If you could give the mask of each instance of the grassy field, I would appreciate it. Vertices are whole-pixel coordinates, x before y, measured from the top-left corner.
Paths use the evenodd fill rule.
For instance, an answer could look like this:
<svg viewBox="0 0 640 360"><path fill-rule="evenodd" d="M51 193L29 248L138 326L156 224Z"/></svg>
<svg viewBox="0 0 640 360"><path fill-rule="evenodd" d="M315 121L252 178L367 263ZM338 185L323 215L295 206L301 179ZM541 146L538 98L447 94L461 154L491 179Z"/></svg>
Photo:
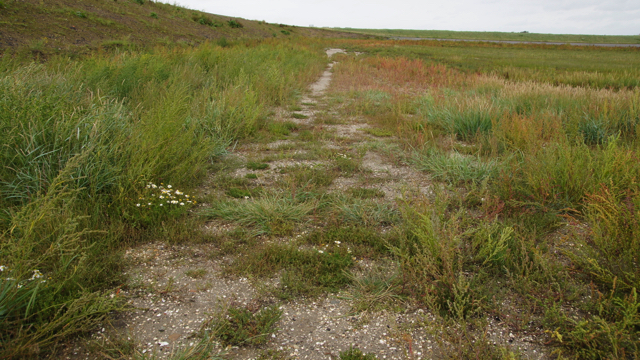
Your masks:
<svg viewBox="0 0 640 360"><path fill-rule="evenodd" d="M404 56L409 59L420 59L429 63L444 64L451 68L456 68L466 73L475 72L497 76L514 81L531 81L600 88L633 88L639 86L640 73L637 69L640 64L639 48L587 48L574 46L489 44L485 43L464 43L429 41L392 41L388 43L369 40L361 42L355 40L344 45L348 48L382 56L393 56L398 53L393 47L398 46L402 47Z"/></svg>
<svg viewBox="0 0 640 360"><path fill-rule="evenodd" d="M334 28L337 30L384 37L408 37L438 39L490 40L505 41L549 42L572 43L603 44L640 44L640 35L583 35L561 34L544 34L524 32L484 32L462 31L428 30L375 29Z"/></svg>
<svg viewBox="0 0 640 360"><path fill-rule="evenodd" d="M353 301L353 312L400 309L407 304L427 311L437 319L442 358L521 358L520 350L491 344L485 339L488 318L499 318L518 334L534 334L553 357L583 359L634 359L640 352L640 299L640 166L638 160L640 122L639 53L637 49L591 49L566 46L482 44L293 38L281 39L246 39L188 46L172 43L146 47L103 48L72 59L50 53L45 62L5 55L0 62L0 322L0 358L35 358L60 349L60 344L83 337L126 306L118 291L132 286L125 274L124 249L158 240L184 244L208 243L217 248L212 256L233 258L221 269L228 278L281 279L263 296L283 302L340 293ZM258 311L234 308L202 325L197 344L180 358L209 358L210 335L226 346L259 346L282 314L274 305ZM430 184L428 193L414 187L393 198L375 185L385 180L363 165L368 153L409 168ZM335 55L334 78L324 106L299 103L301 95L326 67L326 47L342 47L350 53ZM328 130L350 119L366 125L366 141ZM160 18L178 8L157 3L120 1L117 5L153 11ZM312 161L314 166L295 164L279 167L276 179L266 186L256 182L280 160ZM230 230L213 236L200 230L209 219L231 225ZM107 358L147 357L121 346ZM371 359L357 349L343 349L340 359ZM308 119L301 107L317 107L313 126L294 121ZM241 163L226 155L244 147L252 150ZM12 11L38 3L3 1L1 6ZM209 178L211 193L198 200L193 193ZM76 9L65 15L102 24L96 15L79 16ZM373 263L369 273L356 272L358 260ZM336 179L348 179L353 186L335 191ZM276 121L278 111L290 113L290 121ZM192 279L206 275L206 268L190 272ZM240 331L239 324L251 324L253 331ZM232 176L237 169L246 169L243 177Z"/></svg>
<svg viewBox="0 0 640 360"><path fill-rule="evenodd" d="M532 320L525 328L532 332L541 325L562 358L632 358L637 357L640 319L637 292L640 276L638 239L635 229L640 169L637 162L640 93L636 83L621 87L614 84L628 81L627 74L634 71L632 65L615 68L615 55L610 58L609 80L600 84L566 82L552 74L564 63L566 78L590 77L596 72L582 67L602 54L598 51L581 53L585 60L568 63L562 55L575 49L543 49L533 46L497 50L491 47L445 48L422 45L361 42L344 46L366 55L343 57L335 70L334 96L343 103L341 114L346 117L360 116L401 138L407 160L449 191L438 194L423 207L417 204L404 207L402 227L408 232L406 247L397 249L405 278L423 303L458 322L474 322L474 314L502 313L500 304L509 299ZM457 56L463 51L488 59L479 70L455 65L474 63ZM516 64L520 76L508 76L501 67ZM542 59L537 64L526 59Z"/></svg>

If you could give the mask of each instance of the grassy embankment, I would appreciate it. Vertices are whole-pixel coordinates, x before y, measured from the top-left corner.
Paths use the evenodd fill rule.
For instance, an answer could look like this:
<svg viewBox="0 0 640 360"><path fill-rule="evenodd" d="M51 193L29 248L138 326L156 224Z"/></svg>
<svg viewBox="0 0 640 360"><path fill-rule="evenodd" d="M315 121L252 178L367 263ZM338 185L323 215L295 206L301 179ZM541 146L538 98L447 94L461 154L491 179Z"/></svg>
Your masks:
<svg viewBox="0 0 640 360"><path fill-rule="evenodd" d="M195 221L188 211L195 199L186 196L206 173L211 160L223 153L233 141L247 136L267 125L270 107L289 103L293 96L317 76L326 62L321 49L303 44L266 40L228 47L205 45L195 48L158 48L141 52L117 51L113 54L98 54L76 61L57 57L44 64L21 64L5 59L0 69L0 126L3 134L0 149L0 208L0 262L3 278L0 289L0 358L40 354L71 335L89 330L121 305L119 297L104 291L123 284L121 252L126 245L158 238L180 241L197 237L193 231ZM147 185L151 182L172 190L164 193Z"/></svg>
<svg viewBox="0 0 640 360"><path fill-rule="evenodd" d="M343 116L360 116L399 137L406 150L404 159L433 179L442 189L433 197L402 204L402 242L391 247L402 268L403 291L462 327L449 334L464 355L486 353L482 333L465 338L465 329L482 329L482 317L495 314L516 328L533 333L544 331L561 356L580 358L637 358L640 335L640 301L636 293L640 285L640 168L638 164L640 105L637 50L588 50L526 46L435 46L431 43L352 42L345 46L367 55L342 57L335 69L333 96ZM518 310L503 308L506 302Z"/></svg>
<svg viewBox="0 0 640 360"><path fill-rule="evenodd" d="M78 54L87 54L99 49L146 47L156 45L173 45L188 46L200 44L209 41L218 41L222 45L231 40L253 38L290 38L300 36L320 37L349 36L362 36L321 29L306 28L248 20L206 13L160 2L144 0L129 0L113 1L91 0L78 1L72 0L1 0L0 5L0 52L7 50L16 51L25 56L33 56L44 59L57 54L64 54L74 56Z"/></svg>
<svg viewBox="0 0 640 360"><path fill-rule="evenodd" d="M408 37L438 39L488 40L508 41L549 42L571 43L604 44L640 44L640 35L584 35L562 34L546 34L519 32L485 32L463 31L429 30L376 29L335 28L335 30L351 32L361 34L385 37Z"/></svg>

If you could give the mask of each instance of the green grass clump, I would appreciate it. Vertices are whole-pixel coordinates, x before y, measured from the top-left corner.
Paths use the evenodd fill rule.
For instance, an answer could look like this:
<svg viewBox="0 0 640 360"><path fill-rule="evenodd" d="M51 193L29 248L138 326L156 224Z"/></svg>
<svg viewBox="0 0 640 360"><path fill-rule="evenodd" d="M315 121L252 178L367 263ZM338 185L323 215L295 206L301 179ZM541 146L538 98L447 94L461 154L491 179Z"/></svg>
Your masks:
<svg viewBox="0 0 640 360"><path fill-rule="evenodd" d="M246 198L251 197L252 193L248 190L247 189L235 188L231 188L225 193L229 196L235 198Z"/></svg>
<svg viewBox="0 0 640 360"><path fill-rule="evenodd" d="M351 188L350 187L349 192L353 197L361 199L368 199L381 198L385 197L385 193L382 190L378 189L364 188L358 187L360 188Z"/></svg>
<svg viewBox="0 0 640 360"><path fill-rule="evenodd" d="M254 173L249 173L245 175L245 178L248 179L257 179L258 177L258 175Z"/></svg>
<svg viewBox="0 0 640 360"><path fill-rule="evenodd" d="M360 164L360 160L349 156L345 154L338 154L335 160L337 170L340 171L343 176L353 175L355 173L362 171Z"/></svg>
<svg viewBox="0 0 640 360"><path fill-rule="evenodd" d="M339 219L346 224L352 224L366 226L379 226L377 225L387 226L399 222L399 212L392 204L382 203L370 200L354 199L338 199L334 205Z"/></svg>
<svg viewBox="0 0 640 360"><path fill-rule="evenodd" d="M337 176L336 172L323 166L308 167L306 166L293 166L280 170L288 174L289 181L295 184L296 188L309 189L321 188L329 186Z"/></svg>
<svg viewBox="0 0 640 360"><path fill-rule="evenodd" d="M390 131L385 129L375 128L367 128L363 129L364 132L377 137L390 137L394 134Z"/></svg>
<svg viewBox="0 0 640 360"><path fill-rule="evenodd" d="M366 354L361 351L361 350L352 347L348 350L347 350L340 352L339 357L340 360L374 360L378 359L375 355L371 354Z"/></svg>
<svg viewBox="0 0 640 360"><path fill-rule="evenodd" d="M429 151L425 153L415 153L413 160L419 170L425 171L429 172L434 179L456 184L458 183L471 182L479 183L486 179L489 179L497 175L500 169L498 160L484 160L476 156L464 155L457 152L449 154L440 153L433 151Z"/></svg>
<svg viewBox="0 0 640 360"><path fill-rule="evenodd" d="M245 307L229 307L218 315L207 321L203 324L202 328L205 332L209 332L225 345L242 346L260 345L269 341L271 333L275 331L274 325L280 318L283 312L275 305L267 307L264 307L256 311L252 311Z"/></svg>
<svg viewBox="0 0 640 360"><path fill-rule="evenodd" d="M289 121L284 122L273 122L268 125L268 131L272 134L278 136L285 136L289 135L293 131L298 130L298 125Z"/></svg>
<svg viewBox="0 0 640 360"><path fill-rule="evenodd" d="M325 229L312 232L305 240L309 244L326 247L329 249L335 249L347 247L355 257L373 257L388 252L388 245L394 242L393 234L382 236L375 228L358 226L342 226L333 226Z"/></svg>
<svg viewBox="0 0 640 360"><path fill-rule="evenodd" d="M195 279L200 279L204 277L207 273L207 270L203 269L197 269L193 270L189 270L185 272L185 275Z"/></svg>
<svg viewBox="0 0 640 360"><path fill-rule="evenodd" d="M318 205L314 202L298 202L286 194L266 194L258 199L240 202L234 201L222 201L214 204L208 209L202 212L202 215L213 218L219 218L235 222L241 225L253 227L257 234L286 234L291 232L295 224L305 222L308 216Z"/></svg>
<svg viewBox="0 0 640 360"><path fill-rule="evenodd" d="M246 164L246 168L250 170L264 170L269 168L269 164L251 161Z"/></svg>
<svg viewBox="0 0 640 360"><path fill-rule="evenodd" d="M301 250L295 245L268 244L247 254L240 260L233 263L228 271L237 274L248 274L261 277L271 276L283 270L280 286L274 291L275 295L283 299L288 299L302 295L311 296L317 296L324 292L334 292L349 284L350 280L346 272L353 264L353 260L346 248L335 248L330 250L322 248L308 249Z"/></svg>
<svg viewBox="0 0 640 360"><path fill-rule="evenodd" d="M307 119L310 117L308 116L303 114L297 113L292 113L292 115L291 116L296 119Z"/></svg>

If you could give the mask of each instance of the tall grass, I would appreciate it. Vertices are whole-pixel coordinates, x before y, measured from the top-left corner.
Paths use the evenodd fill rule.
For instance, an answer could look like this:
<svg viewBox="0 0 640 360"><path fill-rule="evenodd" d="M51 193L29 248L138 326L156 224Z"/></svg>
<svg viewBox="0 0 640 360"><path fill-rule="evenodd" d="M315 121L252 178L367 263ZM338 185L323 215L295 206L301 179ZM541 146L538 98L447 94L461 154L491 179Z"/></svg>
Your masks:
<svg viewBox="0 0 640 360"><path fill-rule="evenodd" d="M0 141L0 265L4 266L0 288L0 357L35 355L65 336L88 329L119 303L104 295L103 290L120 282L120 251L124 242L135 240L158 224L140 221L144 216L135 205L139 193L148 181L169 183L187 189L194 187L206 172L209 161L222 153L231 142L251 134L266 124L270 107L287 102L321 71L326 61L320 47L291 42L285 44L272 41L261 43L248 41L244 46L224 47L206 45L196 48L158 48L142 52L123 51L112 54L96 54L80 60L52 59L46 64L20 64L4 62L0 76L0 124L3 135ZM37 284L29 279L35 270L44 275L47 281L34 286L25 296L24 284ZM158 220L176 216L176 212L164 212Z"/></svg>

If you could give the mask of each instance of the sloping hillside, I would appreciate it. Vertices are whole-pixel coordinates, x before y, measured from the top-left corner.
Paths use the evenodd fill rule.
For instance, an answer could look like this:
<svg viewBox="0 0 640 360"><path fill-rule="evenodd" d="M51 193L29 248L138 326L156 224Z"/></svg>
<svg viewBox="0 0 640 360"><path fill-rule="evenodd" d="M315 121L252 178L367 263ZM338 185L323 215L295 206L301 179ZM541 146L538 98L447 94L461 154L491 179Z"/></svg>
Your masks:
<svg viewBox="0 0 640 360"><path fill-rule="evenodd" d="M209 40L223 39L305 36L320 37L363 37L359 35L322 29L304 28L235 18L205 13L167 4L145 0L11 0L0 0L0 52L12 48L27 48L37 53L74 52L103 47L125 46L133 44L178 43L194 44Z"/></svg>

